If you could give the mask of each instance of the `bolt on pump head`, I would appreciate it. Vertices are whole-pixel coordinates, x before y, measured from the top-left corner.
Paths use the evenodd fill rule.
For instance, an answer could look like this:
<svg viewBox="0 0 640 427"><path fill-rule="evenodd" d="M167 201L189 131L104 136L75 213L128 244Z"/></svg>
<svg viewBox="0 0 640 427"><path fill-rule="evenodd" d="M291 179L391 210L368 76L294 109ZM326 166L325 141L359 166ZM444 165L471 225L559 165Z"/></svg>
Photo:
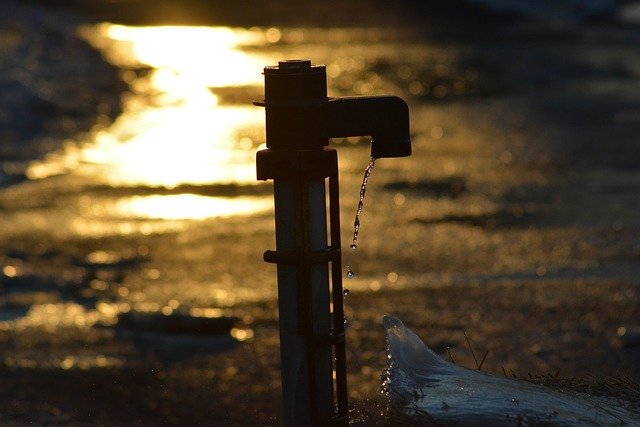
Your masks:
<svg viewBox="0 0 640 427"><path fill-rule="evenodd" d="M278 66L265 67L265 100L254 104L266 107L266 125L267 147L272 150L318 150L328 145L328 138L354 136L372 136L371 156L375 158L410 156L411 150L408 107L401 98L389 96L378 96L327 98L326 67L323 65L312 65L310 60L288 60L279 62Z"/></svg>

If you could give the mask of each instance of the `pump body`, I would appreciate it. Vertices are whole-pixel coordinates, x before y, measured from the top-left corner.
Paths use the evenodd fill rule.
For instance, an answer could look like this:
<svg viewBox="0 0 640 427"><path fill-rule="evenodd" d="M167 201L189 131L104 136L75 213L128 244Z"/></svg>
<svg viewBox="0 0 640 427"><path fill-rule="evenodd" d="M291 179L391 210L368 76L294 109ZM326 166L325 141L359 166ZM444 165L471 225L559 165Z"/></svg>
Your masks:
<svg viewBox="0 0 640 427"><path fill-rule="evenodd" d="M283 407L283 424L287 426L308 425L348 425L348 410L340 235L337 152L326 147L330 137L372 135L372 157L398 157L411 155L408 108L404 101L396 97L365 97L327 98L326 67L312 64L309 60L281 61L276 67L265 67L265 100L253 103L266 108L266 149L257 152L257 179L263 180L273 179L276 229L276 251L265 251L264 260L277 264ZM327 203L326 184L327 178L329 183L329 221L327 225Z"/></svg>

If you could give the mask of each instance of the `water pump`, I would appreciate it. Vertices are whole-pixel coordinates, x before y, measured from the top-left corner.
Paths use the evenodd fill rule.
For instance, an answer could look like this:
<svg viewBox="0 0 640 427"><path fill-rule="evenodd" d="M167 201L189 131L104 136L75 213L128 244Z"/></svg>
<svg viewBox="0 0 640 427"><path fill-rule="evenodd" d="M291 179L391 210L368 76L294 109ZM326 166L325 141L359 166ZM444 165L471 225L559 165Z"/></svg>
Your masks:
<svg viewBox="0 0 640 427"><path fill-rule="evenodd" d="M338 160L336 150L326 148L331 137L372 136L371 152L372 158L409 156L411 152L408 106L401 98L390 96L377 96L328 98L325 65L312 65L310 60L289 60L264 68L266 99L253 103L266 109L266 149L257 153L257 180L273 180L276 230L276 250L264 252L264 260L277 265L283 408L283 426L314 425L348 425L348 407L339 210ZM329 225L327 225L326 182L327 178L329 193Z"/></svg>

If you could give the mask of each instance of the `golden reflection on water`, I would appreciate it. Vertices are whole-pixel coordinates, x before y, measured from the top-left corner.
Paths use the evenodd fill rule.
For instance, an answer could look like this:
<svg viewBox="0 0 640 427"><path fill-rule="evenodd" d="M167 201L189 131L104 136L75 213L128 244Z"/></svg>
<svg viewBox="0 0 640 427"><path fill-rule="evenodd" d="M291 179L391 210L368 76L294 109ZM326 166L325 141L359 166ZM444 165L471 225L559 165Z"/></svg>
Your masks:
<svg viewBox="0 0 640 427"><path fill-rule="evenodd" d="M26 175L33 180L64 174L79 176L91 183L118 186L143 186L172 188L187 184L196 185L224 183L255 184L255 154L263 141L264 112L250 104L251 97L236 104L225 104L215 95L216 89L237 87L243 97L243 92L254 93L246 88L261 85L263 66L276 60L256 51L248 51L243 48L267 45L279 40L279 31L275 29L249 30L206 27L131 27L109 24L82 27L79 32L82 37L102 52L106 60L123 69L123 78L129 85L129 91L122 95L122 114L109 126L97 126L87 141L69 143L65 149L31 165ZM211 198L194 196L155 196L123 200L116 209L125 215L169 218L199 218L251 213L253 208L263 211L263 201L251 204L248 200Z"/></svg>
<svg viewBox="0 0 640 427"><path fill-rule="evenodd" d="M104 313L98 310L90 310L77 303L69 302L65 303L57 302L58 303L36 304L31 305L26 315L15 320L8 320L0 321L0 331L19 330L23 330L35 327L42 327L47 331L52 332L59 328L77 328L86 329L91 327L98 323L105 325L115 324L116 319L112 313Z"/></svg>
<svg viewBox="0 0 640 427"><path fill-rule="evenodd" d="M248 53L241 48L265 46L280 40L279 29L247 29L220 27L160 26L150 27L133 27L109 24L101 24L96 26L84 27L80 30L80 34L91 43L101 49L112 63L122 66L148 65L160 70L171 70L179 76L188 76L188 81L206 87L218 87L258 85L262 82L261 71L264 66L272 61L271 57L256 52ZM187 80L177 80L183 83Z"/></svg>
<svg viewBox="0 0 640 427"><path fill-rule="evenodd" d="M213 217L226 217L236 215L249 214L269 210L273 204L270 198L241 197L236 198L214 197L209 197L190 194L158 196L136 196L118 201L111 208L117 213L124 217L158 218L179 220L184 219L203 219Z"/></svg>
<svg viewBox="0 0 640 427"><path fill-rule="evenodd" d="M78 149L70 147L60 156L51 156L43 162L33 164L29 170L29 178L38 179L65 172L71 167L75 173L112 185L162 186L172 188L182 184L255 183L255 148L253 143L248 147L235 140L233 135L243 126L262 123L264 117L243 107L232 107L213 109L183 105L175 107L152 108L136 113L126 112L110 127L96 134L94 141Z"/></svg>

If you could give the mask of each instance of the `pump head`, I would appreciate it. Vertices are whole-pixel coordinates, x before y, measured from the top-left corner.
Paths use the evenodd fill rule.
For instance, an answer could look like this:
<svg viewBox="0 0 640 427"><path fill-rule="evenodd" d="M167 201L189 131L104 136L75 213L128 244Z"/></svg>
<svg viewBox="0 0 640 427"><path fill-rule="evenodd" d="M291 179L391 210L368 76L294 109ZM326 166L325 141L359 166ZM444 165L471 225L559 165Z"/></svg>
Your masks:
<svg viewBox="0 0 640 427"><path fill-rule="evenodd" d="M410 156L411 150L408 107L401 98L390 96L376 96L327 98L326 69L324 65L312 65L310 60L288 60L279 62L278 66L264 67L265 83L265 99L253 104L266 107L266 125L267 147L272 150L302 151L321 149L328 144L328 138L354 136L372 136L371 156L375 158Z"/></svg>

